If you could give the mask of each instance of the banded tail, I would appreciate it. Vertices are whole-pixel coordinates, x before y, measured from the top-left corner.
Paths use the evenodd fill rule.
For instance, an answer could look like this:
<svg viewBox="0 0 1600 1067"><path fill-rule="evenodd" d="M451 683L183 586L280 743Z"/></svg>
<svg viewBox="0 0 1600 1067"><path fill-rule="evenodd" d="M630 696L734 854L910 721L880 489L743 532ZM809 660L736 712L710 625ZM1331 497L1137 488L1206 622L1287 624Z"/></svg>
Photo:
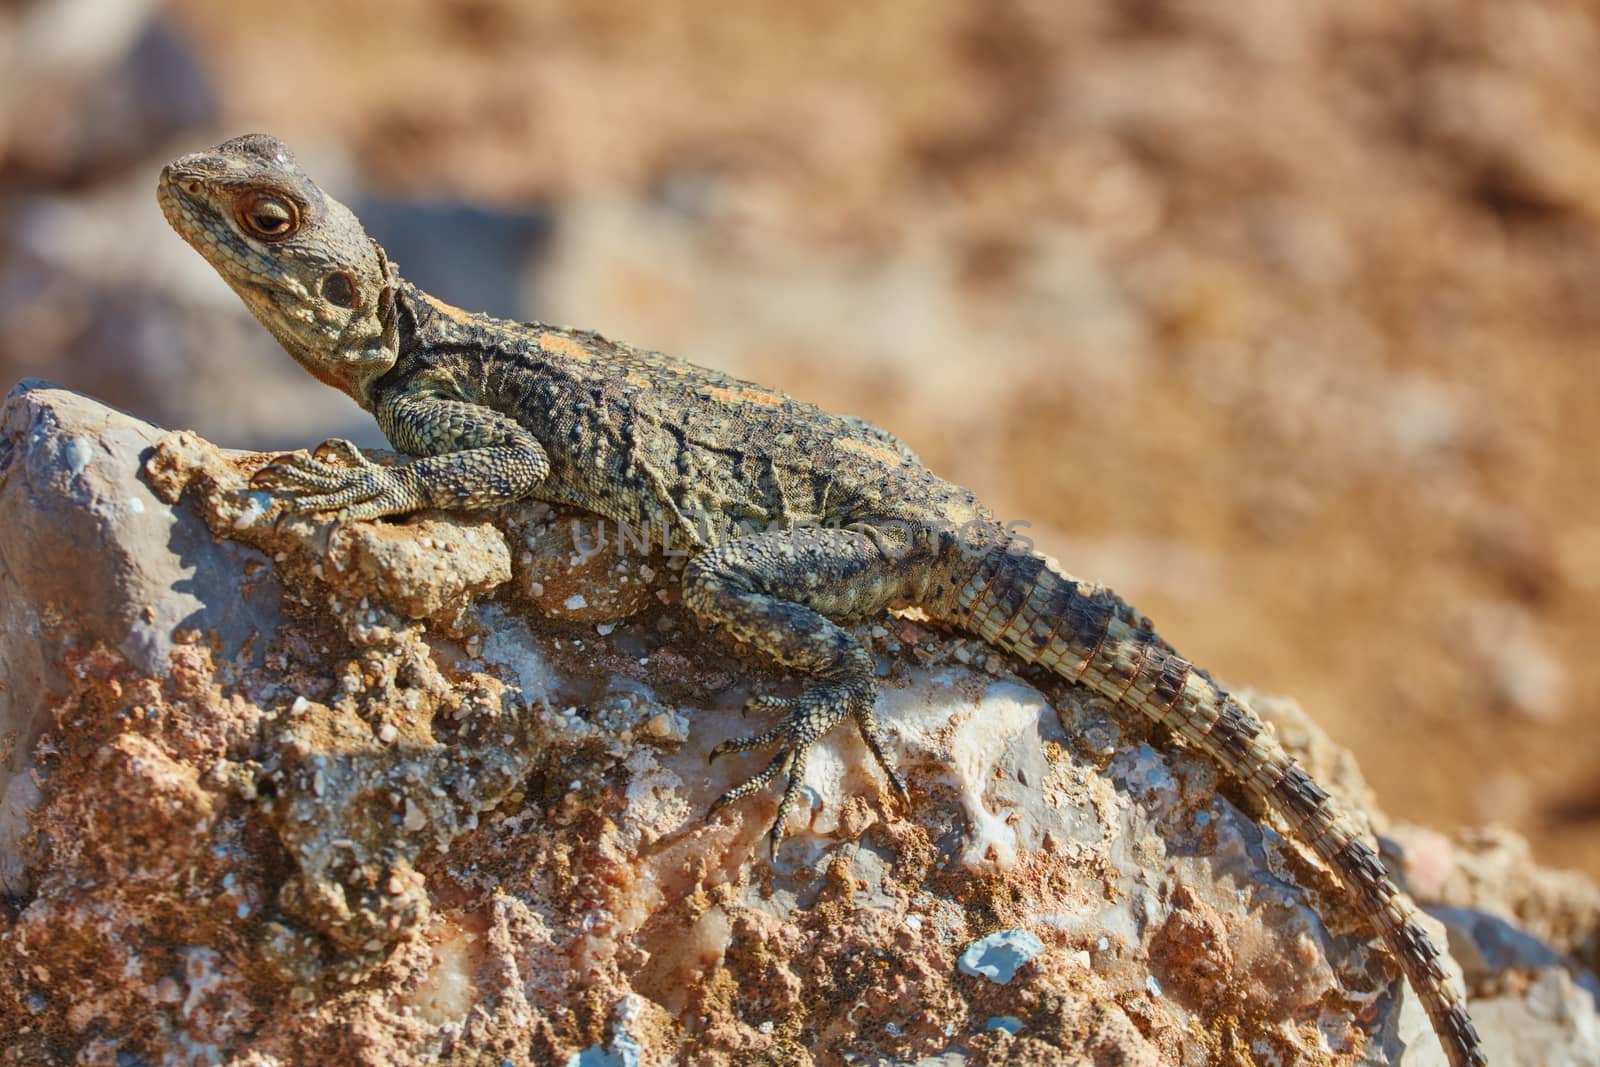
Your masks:
<svg viewBox="0 0 1600 1067"><path fill-rule="evenodd" d="M1420 999L1453 1067L1485 1067L1487 1061L1462 997L1441 966L1441 954L1417 920L1418 908L1393 882L1374 851L1331 797L1277 744L1258 717L1172 650L1133 609L1107 590L1077 581L1016 541L990 550L969 569L954 594L950 621L1029 662L1044 666L1066 680L1079 682L1120 703L1134 706L1205 752L1256 795L1276 809L1359 898Z"/></svg>

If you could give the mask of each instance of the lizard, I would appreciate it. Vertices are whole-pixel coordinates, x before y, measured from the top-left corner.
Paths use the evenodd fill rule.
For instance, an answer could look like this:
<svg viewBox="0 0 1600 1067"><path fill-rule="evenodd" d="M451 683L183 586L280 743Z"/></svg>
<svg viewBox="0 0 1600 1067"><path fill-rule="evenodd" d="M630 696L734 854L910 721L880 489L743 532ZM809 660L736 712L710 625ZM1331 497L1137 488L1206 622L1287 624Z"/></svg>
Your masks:
<svg viewBox="0 0 1600 1067"><path fill-rule="evenodd" d="M502 320L460 310L408 284L348 208L318 188L280 140L256 133L177 159L161 171L157 200L172 227L209 262L295 361L368 411L397 451L415 458L401 465L379 465L344 439L275 458L252 478L289 516L333 512L338 523L373 520L423 509L485 509L532 497L667 535L687 551L681 601L702 625L716 627L808 680L799 696L753 696L749 708L782 713L776 727L716 744L710 755L776 748L767 767L720 796L712 811L783 782L769 839L774 855L799 799L809 752L821 736L850 719L902 803L910 802L875 715L875 663L844 624L905 606L1141 713L1206 754L1282 820L1335 872L1387 945L1422 1002L1453 1067L1487 1064L1480 1038L1417 911L1353 821L1286 751L1251 709L1178 654L1134 608L1100 585L1075 578L1002 525L972 492L937 477L899 439L859 418L838 415L754 383L577 329Z"/></svg>

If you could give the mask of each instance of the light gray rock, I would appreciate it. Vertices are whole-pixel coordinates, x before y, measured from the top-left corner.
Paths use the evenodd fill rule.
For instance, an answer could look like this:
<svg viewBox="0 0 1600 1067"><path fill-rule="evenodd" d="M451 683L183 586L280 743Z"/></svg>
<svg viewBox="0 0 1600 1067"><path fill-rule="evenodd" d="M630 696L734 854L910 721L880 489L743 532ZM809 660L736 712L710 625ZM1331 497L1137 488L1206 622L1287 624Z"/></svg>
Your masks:
<svg viewBox="0 0 1600 1067"><path fill-rule="evenodd" d="M11 894L27 888L27 812L39 799L33 744L50 719L50 708L71 686L63 674L98 644L116 651L143 674L164 674L177 631L214 631L228 655L235 655L254 634L273 631L278 622L278 590L268 574L250 595L240 595L237 578L244 568L266 562L243 544L215 540L196 518L184 519L159 500L138 476L144 454L163 434L158 428L77 395L28 380L12 389L0 414L0 681L0 884Z"/></svg>
<svg viewBox="0 0 1600 1067"><path fill-rule="evenodd" d="M1566 971L1556 966L1544 969L1522 995L1488 998L1472 1005L1476 1021L1484 1036L1485 1050L1490 1062L1508 1067L1595 1067L1600 1064L1600 1020L1592 994L1578 987Z"/></svg>

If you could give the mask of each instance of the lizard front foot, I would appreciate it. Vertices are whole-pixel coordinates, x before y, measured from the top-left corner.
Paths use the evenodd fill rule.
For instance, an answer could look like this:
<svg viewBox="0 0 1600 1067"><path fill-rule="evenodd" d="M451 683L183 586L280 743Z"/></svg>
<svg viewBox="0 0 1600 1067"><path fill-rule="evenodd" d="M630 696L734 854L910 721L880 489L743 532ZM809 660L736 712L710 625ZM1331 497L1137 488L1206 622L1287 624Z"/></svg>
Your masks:
<svg viewBox="0 0 1600 1067"><path fill-rule="evenodd" d="M282 508L285 516L301 515L324 511L337 511L337 524L376 518L414 507L415 490L402 468L385 467L369 461L353 443L340 439L331 439L320 444L312 456L296 453L282 455L252 475L251 486L267 491Z"/></svg>
<svg viewBox="0 0 1600 1067"><path fill-rule="evenodd" d="M901 801L909 804L908 789L886 755L882 733L873 715L874 689L870 681L841 680L818 685L793 698L758 696L747 702L746 711L761 709L785 709L788 713L780 725L759 734L723 741L714 748L708 758L778 745L780 750L765 769L723 794L715 801L707 815L766 787L782 775L788 777L769 836L770 852L775 858L789 814L800 800L806 764L813 745L832 727L851 717Z"/></svg>

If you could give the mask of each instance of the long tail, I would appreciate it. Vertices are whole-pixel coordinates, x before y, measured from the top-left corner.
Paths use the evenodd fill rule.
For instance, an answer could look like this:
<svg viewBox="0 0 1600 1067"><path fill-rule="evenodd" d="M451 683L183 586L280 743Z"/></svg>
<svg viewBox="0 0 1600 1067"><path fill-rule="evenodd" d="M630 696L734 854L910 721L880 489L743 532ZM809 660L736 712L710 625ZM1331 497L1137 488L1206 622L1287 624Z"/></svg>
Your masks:
<svg viewBox="0 0 1600 1067"><path fill-rule="evenodd" d="M951 621L1022 658L1139 710L1196 746L1278 811L1360 899L1422 1002L1454 1067L1483 1067L1488 1063L1461 996L1441 965L1440 952L1417 921L1418 909L1392 880L1377 856L1339 807L1275 741L1254 713L1182 658L1149 629L1149 623L1108 590L1077 581L1018 542L995 548L965 567L951 597Z"/></svg>

